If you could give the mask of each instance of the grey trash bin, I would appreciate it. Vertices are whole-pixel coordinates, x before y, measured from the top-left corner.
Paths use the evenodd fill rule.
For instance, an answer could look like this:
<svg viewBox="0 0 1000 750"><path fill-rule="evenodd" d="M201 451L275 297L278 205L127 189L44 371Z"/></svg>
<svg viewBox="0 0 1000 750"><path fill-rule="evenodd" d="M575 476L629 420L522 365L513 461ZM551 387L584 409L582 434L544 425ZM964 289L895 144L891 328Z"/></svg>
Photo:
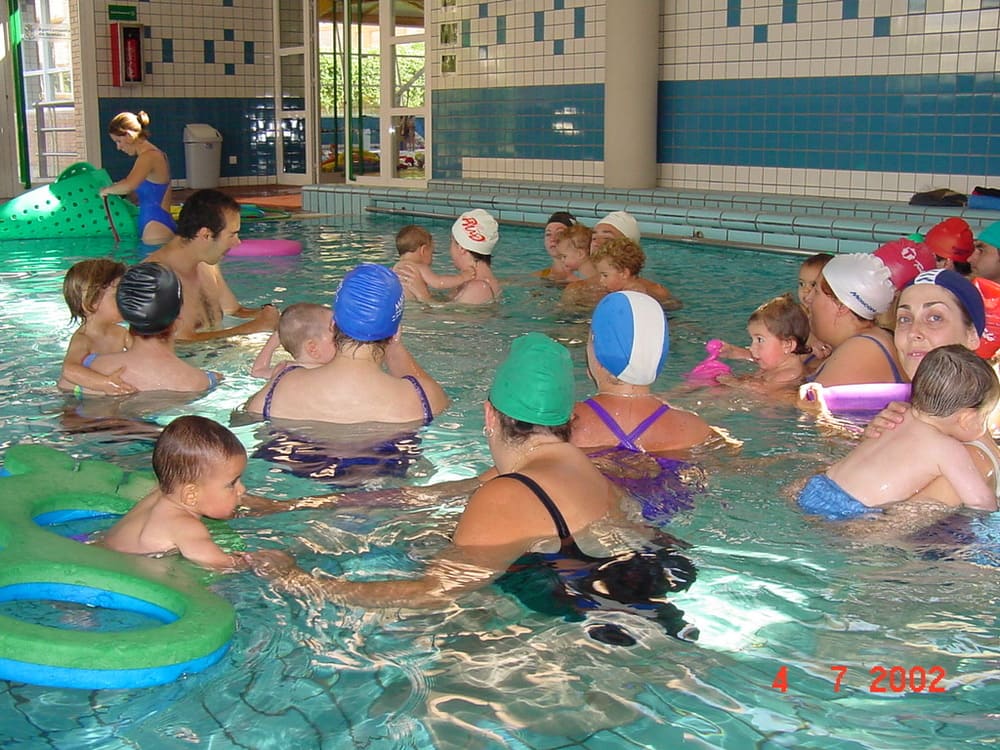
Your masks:
<svg viewBox="0 0 1000 750"><path fill-rule="evenodd" d="M185 125L183 137L185 150L187 185L191 189L214 188L218 187L221 167L222 135L213 127L203 123L194 123Z"/></svg>

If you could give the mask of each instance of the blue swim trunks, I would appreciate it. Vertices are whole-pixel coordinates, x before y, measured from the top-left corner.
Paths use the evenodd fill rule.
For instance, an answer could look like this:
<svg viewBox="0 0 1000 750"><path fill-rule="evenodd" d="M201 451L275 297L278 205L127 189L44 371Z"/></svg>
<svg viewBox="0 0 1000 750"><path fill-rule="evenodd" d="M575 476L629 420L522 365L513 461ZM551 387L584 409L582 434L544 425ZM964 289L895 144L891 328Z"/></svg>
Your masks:
<svg viewBox="0 0 1000 750"><path fill-rule="evenodd" d="M880 508L873 508L865 505L846 492L832 480L824 474L812 476L797 498L798 505L806 513L825 517L829 520L843 520L855 518L874 512L881 512Z"/></svg>

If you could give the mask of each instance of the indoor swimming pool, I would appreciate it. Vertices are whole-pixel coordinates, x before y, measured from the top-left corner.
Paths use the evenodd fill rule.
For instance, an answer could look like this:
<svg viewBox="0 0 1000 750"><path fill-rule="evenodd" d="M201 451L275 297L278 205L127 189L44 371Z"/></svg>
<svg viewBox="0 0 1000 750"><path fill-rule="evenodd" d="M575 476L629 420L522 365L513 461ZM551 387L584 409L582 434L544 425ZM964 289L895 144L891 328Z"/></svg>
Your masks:
<svg viewBox="0 0 1000 750"><path fill-rule="evenodd" d="M847 452L853 437L805 412L720 389L682 390L683 375L705 356L704 342L714 337L745 345L747 315L765 299L795 290L799 256L649 240L645 275L665 284L685 305L670 315L671 356L655 387L678 406L694 410L739 442L697 457L708 479L690 509L674 515L666 529L688 543L699 573L693 587L671 599L702 632L697 644L674 640L655 623L622 613L600 613L576 623L535 612L495 586L482 589L441 610L368 610L296 598L247 573L213 577L209 586L237 609L237 631L232 647L219 664L164 686L132 690L79 691L0 682L0 745L11 748L353 748L507 748L523 750L638 748L818 748L834 750L984 747L996 741L1000 695L997 574L1000 543L988 550L969 544L971 524L1000 540L1000 516L958 516L935 536L874 542L802 515L790 500L790 487ZM312 510L231 521L250 549L287 548L303 566L360 579L411 576L446 543L465 498L430 503L411 491L402 503L395 488L473 476L489 467L481 404L512 338L529 330L546 333L571 349L580 399L592 393L584 362L589 314L559 306L560 289L530 275L547 264L540 229L502 226L492 268L505 285L501 303L480 308L408 304L401 331L406 345L453 399L450 408L414 438L407 475L335 477L325 485L254 456L243 479L253 492L285 499L332 490L381 490L370 499L355 495L338 510ZM192 411L232 426L252 456L274 433L240 413L241 404L263 384L248 373L266 335L178 347L181 356L226 376L219 388L189 401L153 398L74 401L53 387L72 330L61 294L62 275L75 260L106 255L135 263L135 251L107 240L6 242L0 280L0 382L4 383L0 453L18 442L38 443L135 471L148 469L155 425ZM305 247L301 257L226 259L222 266L230 285L245 305L329 302L343 274L359 262L393 263L393 236L407 218L381 216L327 224L316 220L247 225L244 236L298 238ZM599 620L624 626L639 642L627 649L588 639L585 626ZM446 271L449 224L424 219L436 240L435 269ZM51 618L84 627L71 607L56 608Z"/></svg>

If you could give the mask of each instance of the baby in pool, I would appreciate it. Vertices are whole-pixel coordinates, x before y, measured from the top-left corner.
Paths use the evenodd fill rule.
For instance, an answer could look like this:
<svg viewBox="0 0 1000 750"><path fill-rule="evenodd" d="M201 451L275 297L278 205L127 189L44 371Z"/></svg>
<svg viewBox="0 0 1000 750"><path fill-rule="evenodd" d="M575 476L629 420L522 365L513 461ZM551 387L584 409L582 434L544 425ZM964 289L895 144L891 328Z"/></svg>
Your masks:
<svg viewBox="0 0 1000 750"><path fill-rule="evenodd" d="M125 264L106 258L84 260L76 263L67 271L63 284L63 294L73 322L80 321L80 325L71 337L64 359L58 384L59 390L74 391L80 396L83 390L110 395L133 393L136 389L122 379L124 366L106 375L88 368L83 363L88 356L121 352L129 347L131 340L128 330L120 325L123 321L116 299L117 287L127 268Z"/></svg>
<svg viewBox="0 0 1000 750"><path fill-rule="evenodd" d="M454 275L439 275L432 270L434 247L433 237L428 230L417 225L408 225L401 228L394 239L399 258L393 269L401 279L406 300L431 301L430 290L435 289L441 290L454 288L475 277L470 269Z"/></svg>
<svg viewBox="0 0 1000 750"><path fill-rule="evenodd" d="M858 517L890 504L910 499L941 500L945 497L957 497L966 507L990 511L998 510L996 490L988 486L973 462L964 444L987 437L987 419L1000 399L1000 384L990 365L962 345L948 345L933 350L924 357L913 379L912 406L901 424L877 438L867 438L824 473L811 477L796 501L805 512L836 520ZM943 481L948 487L939 490Z"/></svg>
<svg viewBox="0 0 1000 750"><path fill-rule="evenodd" d="M804 307L786 294L774 298L761 305L749 316L747 328L750 339L749 349L745 350L758 368L755 372L742 376L720 375L717 381L722 384L766 392L797 389L805 377L805 369L801 355L808 354L809 322Z"/></svg>
<svg viewBox="0 0 1000 750"><path fill-rule="evenodd" d="M107 548L130 554L157 555L177 553L203 567L226 570L247 568L253 561L253 553L228 554L218 547L202 521L204 517L219 519L232 518L239 507L260 514L285 509L282 503L247 494L241 478L247 462L246 450L230 430L214 421L200 416L188 415L176 419L165 428L157 440L152 455L152 463L158 486L141 500L106 533L99 543Z"/></svg>
<svg viewBox="0 0 1000 750"><path fill-rule="evenodd" d="M306 367L316 367L331 361L335 353L332 310L328 306L312 303L296 303L288 307L281 313L277 330L273 332L252 365L251 376L258 378L270 378L290 364ZM273 356L279 344L292 356L292 360L272 365Z"/></svg>

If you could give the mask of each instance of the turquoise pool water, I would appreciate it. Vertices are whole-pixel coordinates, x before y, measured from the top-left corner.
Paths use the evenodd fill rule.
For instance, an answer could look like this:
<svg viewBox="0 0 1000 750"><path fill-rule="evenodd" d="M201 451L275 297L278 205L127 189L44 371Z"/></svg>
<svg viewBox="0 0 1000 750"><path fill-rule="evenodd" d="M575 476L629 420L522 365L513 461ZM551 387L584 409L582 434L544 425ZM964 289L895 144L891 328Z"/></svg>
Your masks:
<svg viewBox="0 0 1000 750"><path fill-rule="evenodd" d="M960 542L871 544L804 518L788 503L788 486L848 450L850 441L791 408L706 391L676 395L674 403L694 409L744 443L740 452L718 451L703 458L709 485L692 508L671 520L670 531L689 542L701 573L693 588L673 600L702 631L699 644L678 643L653 624L615 613L596 617L625 625L640 641L633 648L610 648L586 637L584 625L536 614L493 587L474 593L442 612L370 611L293 599L248 574L216 578L212 588L235 604L240 622L231 652L216 667L163 687L132 691L68 691L0 682L0 731L4 747L138 748L533 748L845 748L979 747L995 742L1000 690L996 568L975 565ZM0 381L5 385L0 449L21 441L39 442L134 469L148 469L151 441L131 419L150 412L160 424L191 410L231 423L250 450L262 439L259 427L231 415L260 384L247 373L264 336L182 350L184 355L227 376L221 388L190 403L162 401L127 402L111 412L94 402L66 402L52 387L71 331L60 292L61 276L74 260L110 253L133 262L135 253L103 242L7 243L0 278ZM591 392L583 364L587 316L557 309L558 292L526 275L546 262L538 230L503 228L494 270L509 283L497 309L408 308L404 321L404 341L453 397L452 407L420 435L420 456L406 479L382 478L364 486L383 489L472 475L488 466L480 408L494 369L514 335L536 329L562 340L573 351L579 397ZM306 566L361 577L407 575L444 544L463 505L459 497L443 503L347 508L232 521L251 547L288 547ZM671 320L672 356L657 386L670 391L704 354L703 341L714 336L742 343L746 316L763 299L794 288L798 258L650 241L648 275L668 285L686 304ZM337 227L295 222L247 226L247 236L294 236L306 244L301 259L227 260L223 266L232 287L246 303L328 301L344 271L360 260L390 262L392 236L403 221L380 218ZM280 498L316 493L320 487L255 458L246 476L248 487ZM445 268L448 225L428 222L438 242L437 267ZM910 690L923 670L929 682L941 667L943 693ZM95 431L94 416L118 418ZM847 667L838 691L834 666ZM783 673L786 691L771 686Z"/></svg>

